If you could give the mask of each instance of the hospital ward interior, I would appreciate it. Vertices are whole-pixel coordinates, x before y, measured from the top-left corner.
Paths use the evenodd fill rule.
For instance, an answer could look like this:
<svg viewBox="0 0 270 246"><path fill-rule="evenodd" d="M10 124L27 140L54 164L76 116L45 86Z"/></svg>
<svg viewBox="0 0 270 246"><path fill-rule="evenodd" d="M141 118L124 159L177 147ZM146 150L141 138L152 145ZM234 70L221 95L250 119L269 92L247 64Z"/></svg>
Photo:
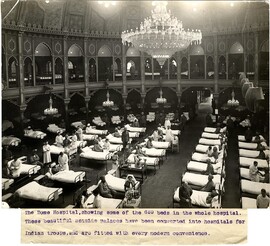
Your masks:
<svg viewBox="0 0 270 246"><path fill-rule="evenodd" d="M269 208L270 185L269 180L269 4L261 1L132 1L43 0L1 0L2 33L1 65L2 87L2 196L2 208L81 208L85 209L162 208L246 208Z"/></svg>

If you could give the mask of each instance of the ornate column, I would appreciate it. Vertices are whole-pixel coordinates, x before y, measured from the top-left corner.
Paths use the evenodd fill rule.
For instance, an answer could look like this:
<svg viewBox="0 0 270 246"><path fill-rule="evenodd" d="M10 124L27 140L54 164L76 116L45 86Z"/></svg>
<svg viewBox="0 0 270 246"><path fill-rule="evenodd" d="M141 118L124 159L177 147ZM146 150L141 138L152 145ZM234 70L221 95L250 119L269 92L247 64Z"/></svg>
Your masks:
<svg viewBox="0 0 270 246"><path fill-rule="evenodd" d="M68 111L68 106L70 102L70 99L69 98L65 98L64 100L65 112L65 121L67 130L71 129L70 128L69 116Z"/></svg>
<svg viewBox="0 0 270 246"><path fill-rule="evenodd" d="M36 71L35 56L34 41L34 39L32 39L32 61L33 75L33 86L36 86Z"/></svg>
<svg viewBox="0 0 270 246"><path fill-rule="evenodd" d="M140 52L140 64L141 68L140 66L141 74L141 101L142 111L144 111L145 107L145 99L146 95L145 84L145 59L144 52Z"/></svg>
<svg viewBox="0 0 270 246"><path fill-rule="evenodd" d="M259 77L259 46L258 37L258 33L256 30L255 35L255 49L254 64L255 68L254 83L255 83L254 86L258 85Z"/></svg>
<svg viewBox="0 0 270 246"><path fill-rule="evenodd" d="M85 97L88 97L89 95L88 84L89 86L89 63L87 55L87 41L88 41L86 37L84 40L84 68L84 93Z"/></svg>
<svg viewBox="0 0 270 246"><path fill-rule="evenodd" d="M23 47L23 32L19 32L18 35L18 69L19 77L18 75L19 89L19 100L20 114L20 118L21 132L23 136L24 122L24 118L25 120L24 113L27 107L27 104L25 103L24 86L24 70Z"/></svg>
<svg viewBox="0 0 270 246"><path fill-rule="evenodd" d="M63 59L64 63L63 61L64 78L64 98L67 99L69 98L68 86L69 82L68 65L68 51L67 36L64 36L63 41Z"/></svg>
<svg viewBox="0 0 270 246"><path fill-rule="evenodd" d="M181 52L177 52L177 90L178 104L178 108L180 108L181 100L181 93L182 95L181 88Z"/></svg>
<svg viewBox="0 0 270 246"><path fill-rule="evenodd" d="M52 83L54 86L55 82L55 57L52 53Z"/></svg>
<svg viewBox="0 0 270 246"><path fill-rule="evenodd" d="M244 75L245 73L248 78L247 73L247 69L246 65L247 59L247 46L246 37L244 34L243 40L243 44L244 48L243 51L243 62L244 68L243 66L244 70L243 68L244 71Z"/></svg>
<svg viewBox="0 0 270 246"><path fill-rule="evenodd" d="M127 85L126 72L126 50L125 45L122 44L122 84L123 94L126 95L127 93L127 87L126 83Z"/></svg>
<svg viewBox="0 0 270 246"><path fill-rule="evenodd" d="M8 62L7 53L7 49L5 52L5 65L6 65L4 69L5 69L6 73L6 77L5 77L7 88L9 88L9 81L8 66ZM8 42L7 36L6 32L4 35L4 36L6 47Z"/></svg>
<svg viewBox="0 0 270 246"><path fill-rule="evenodd" d="M229 55L227 50L226 53L226 58L225 56L226 60L226 80L228 80L229 70Z"/></svg>
<svg viewBox="0 0 270 246"><path fill-rule="evenodd" d="M213 96L215 101L216 109L218 105L219 92L218 83L218 55L217 38L217 34L215 34L214 37L214 91Z"/></svg>

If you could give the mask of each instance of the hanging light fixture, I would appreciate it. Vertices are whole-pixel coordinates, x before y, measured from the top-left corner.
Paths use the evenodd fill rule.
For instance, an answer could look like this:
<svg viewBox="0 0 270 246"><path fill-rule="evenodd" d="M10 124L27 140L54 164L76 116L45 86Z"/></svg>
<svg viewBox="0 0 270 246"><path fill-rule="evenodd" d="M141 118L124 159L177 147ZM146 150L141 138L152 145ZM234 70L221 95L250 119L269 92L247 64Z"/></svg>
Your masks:
<svg viewBox="0 0 270 246"><path fill-rule="evenodd" d="M163 92L161 86L160 88L160 92L159 90L160 97L156 99L156 103L161 104L166 104L167 103L167 99L165 98L163 98Z"/></svg>
<svg viewBox="0 0 270 246"><path fill-rule="evenodd" d="M235 93L233 88L231 95L233 97L227 101L227 105L232 107L239 106L239 101L235 99Z"/></svg>
<svg viewBox="0 0 270 246"><path fill-rule="evenodd" d="M58 113L58 109L57 108L53 108L52 106L53 102L51 95L50 94L49 104L49 108L45 109L44 112L45 115L54 115Z"/></svg>
<svg viewBox="0 0 270 246"><path fill-rule="evenodd" d="M200 30L185 31L183 28L182 22L177 19L176 17L172 16L170 11L167 11L167 1L155 1L151 3L154 6L154 10L152 10L152 16L145 19L143 23L141 23L139 28L137 27L135 31L131 29L130 31L124 31L121 36L123 44L130 44L142 52L146 52L158 61L161 67L164 65L165 61L171 57L175 52L183 50L187 48L191 43L200 44L202 38L202 34Z"/></svg>
<svg viewBox="0 0 270 246"><path fill-rule="evenodd" d="M110 101L110 97L109 90L107 90L106 96L107 100L103 102L103 107L113 107L114 106L114 102L112 101Z"/></svg>

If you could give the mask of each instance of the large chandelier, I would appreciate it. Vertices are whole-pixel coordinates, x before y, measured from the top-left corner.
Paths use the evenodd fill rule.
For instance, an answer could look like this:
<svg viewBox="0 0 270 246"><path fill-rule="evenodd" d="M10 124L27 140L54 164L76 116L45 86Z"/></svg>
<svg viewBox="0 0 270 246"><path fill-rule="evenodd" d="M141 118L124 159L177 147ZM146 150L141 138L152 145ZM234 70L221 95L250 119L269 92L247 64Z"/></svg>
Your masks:
<svg viewBox="0 0 270 246"><path fill-rule="evenodd" d="M113 107L114 106L114 102L112 101L110 101L110 97L109 90L107 90L107 92L106 96L107 100L103 102L103 107Z"/></svg>
<svg viewBox="0 0 270 246"><path fill-rule="evenodd" d="M141 23L139 28L137 27L135 31L131 30L122 32L121 36L123 44L131 44L140 51L146 52L154 58L159 62L160 66L163 66L166 60L172 56L175 52L183 50L187 48L192 42L196 44L201 43L202 35L200 30L191 31L183 29L182 22L177 19L176 17L172 16L170 11L167 11L166 7L168 3L165 1L155 1L151 4L156 7L152 11L152 16L145 19L143 23Z"/></svg>
<svg viewBox="0 0 270 246"><path fill-rule="evenodd" d="M53 102L52 98L50 95L49 104L49 108L45 109L44 112L45 115L53 115L58 113L58 109L57 108L53 108L52 106Z"/></svg>
<svg viewBox="0 0 270 246"><path fill-rule="evenodd" d="M160 96L160 97L156 99L156 103L160 104L164 104L167 103L167 99L165 98L163 98L163 92L161 87L159 92Z"/></svg>

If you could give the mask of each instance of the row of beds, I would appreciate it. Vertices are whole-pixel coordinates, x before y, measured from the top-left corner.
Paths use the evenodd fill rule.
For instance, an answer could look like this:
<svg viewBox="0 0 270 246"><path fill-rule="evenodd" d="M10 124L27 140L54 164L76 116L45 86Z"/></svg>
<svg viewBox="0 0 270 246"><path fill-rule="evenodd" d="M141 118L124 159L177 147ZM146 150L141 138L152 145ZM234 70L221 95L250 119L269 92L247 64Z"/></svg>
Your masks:
<svg viewBox="0 0 270 246"><path fill-rule="evenodd" d="M189 186L193 189L191 200L192 206L196 207L211 208L221 208L221 200L224 193L225 171L225 161L227 145L226 141L222 143L219 133L215 133L217 130L217 128L211 127L205 127L198 144L195 149L192 155L191 160L187 163L186 170L182 177L182 182L187 182ZM206 200L210 192L202 191L201 192L201 188L207 184L208 180L208 175L201 174L207 170L207 159L210 159L214 169L213 181L218 195L212 199L212 203L207 203ZM217 162L214 163L214 159L207 156L206 152L209 146L216 146L219 151ZM173 207L180 202L179 193L179 186L174 190L173 197ZM222 131L225 135L227 130L225 126L224 128L220 129L220 134Z"/></svg>
<svg viewBox="0 0 270 246"><path fill-rule="evenodd" d="M91 146L86 146L87 142L96 139L100 135L106 135L108 131L106 130L100 130L93 128L87 134L83 134L83 141L78 141L74 144L68 150L53 144L50 147L51 154L57 155L61 152L67 150L70 156L77 153L79 146L83 152L80 155L81 158L85 158L93 160L100 160L105 161L111 158L112 154L123 149L121 138L114 137L110 134L105 137L111 142L109 152L96 152L92 150ZM63 190L62 188L58 188L46 187L39 184L35 179L14 192L21 198L46 202L49 202L58 199L60 194L62 194ZM19 177L15 178L2 178L2 192L6 194L11 186L16 184L17 179L23 176L31 177L33 175L38 173L42 168L38 165L27 164L27 159L25 155L19 158L21 160L22 164L19 171ZM53 175L48 175L48 178L59 182L68 183L77 183L83 181L85 177L85 172L75 172L71 170L59 172ZM31 130L32 131L25 131L24 136L33 139L43 139L47 134L43 132ZM8 136L3 139L3 145L18 146L21 142L21 140L12 136ZM145 128L135 128L127 126L132 139L139 136L139 133L145 132ZM47 129L50 132L55 134L59 132L63 133L66 129L61 128L54 124L50 124ZM70 124L76 128L79 126L83 126L83 122L75 122ZM12 160L7 164L10 165L13 160Z"/></svg>
<svg viewBox="0 0 270 246"><path fill-rule="evenodd" d="M257 149L259 144L255 142L255 137L253 137L252 142L246 142L244 135L238 135L239 159L240 176L241 200L242 208L246 209L249 208L257 208L256 201L257 196L261 193L261 189L265 189L268 196L270 195L270 184L268 183L255 182L250 180L249 175L249 169L250 165L252 165L254 161L258 161L258 170L264 170L269 167L269 163L267 160L269 157L269 148L262 135L261 137L260 135L261 145L265 147L264 153L266 158L264 159L258 159L260 153Z"/></svg>
<svg viewBox="0 0 270 246"><path fill-rule="evenodd" d="M115 152L121 151L122 147L122 143L121 138L114 137L111 133L106 136L110 143L110 151L99 152L93 151L92 146L86 146L87 142L95 139L101 135L106 135L109 131L92 128L87 134L83 134L83 141L78 141L69 148L68 152L70 156L76 153L79 147L82 151L79 157L97 161L106 161L110 159ZM15 194L22 198L27 199L48 202L58 199L60 194L62 194L63 190L62 188L58 188L46 187L39 184L38 180L34 180L15 191ZM160 165L160 161L166 157L166 151L171 145L167 142L157 142L153 141L154 148L149 149L147 148L142 148L146 155L143 159L143 161L149 168L154 167L156 171L156 166ZM77 183L83 181L85 177L85 172L76 172L69 170L60 172L53 175L49 175L48 178L59 182L68 183ZM22 162L20 170L20 176L25 175L29 177L40 172L41 167L38 165L27 164L27 158L24 156L20 158ZM131 139L138 137L140 133L145 133L145 128L126 126L129 132ZM6 194L11 185L16 184L16 178L2 178L2 190ZM44 139L46 133L32 130L30 135L26 130L25 133L25 137L36 139ZM56 133L60 132L62 133L66 130L54 124L50 124L47 129L50 133ZM51 154L57 155L61 152L67 150L62 147L51 145L50 148ZM10 140L5 142L5 145L17 146L20 142L10 136ZM82 122L75 122L70 124L76 128L79 126L84 126ZM132 164L134 160L132 157L133 153L127 158L127 163ZM174 134L179 135L180 131L175 130ZM14 142L18 142L15 145ZM10 164L12 160L8 163ZM165 135L165 128L164 133Z"/></svg>

